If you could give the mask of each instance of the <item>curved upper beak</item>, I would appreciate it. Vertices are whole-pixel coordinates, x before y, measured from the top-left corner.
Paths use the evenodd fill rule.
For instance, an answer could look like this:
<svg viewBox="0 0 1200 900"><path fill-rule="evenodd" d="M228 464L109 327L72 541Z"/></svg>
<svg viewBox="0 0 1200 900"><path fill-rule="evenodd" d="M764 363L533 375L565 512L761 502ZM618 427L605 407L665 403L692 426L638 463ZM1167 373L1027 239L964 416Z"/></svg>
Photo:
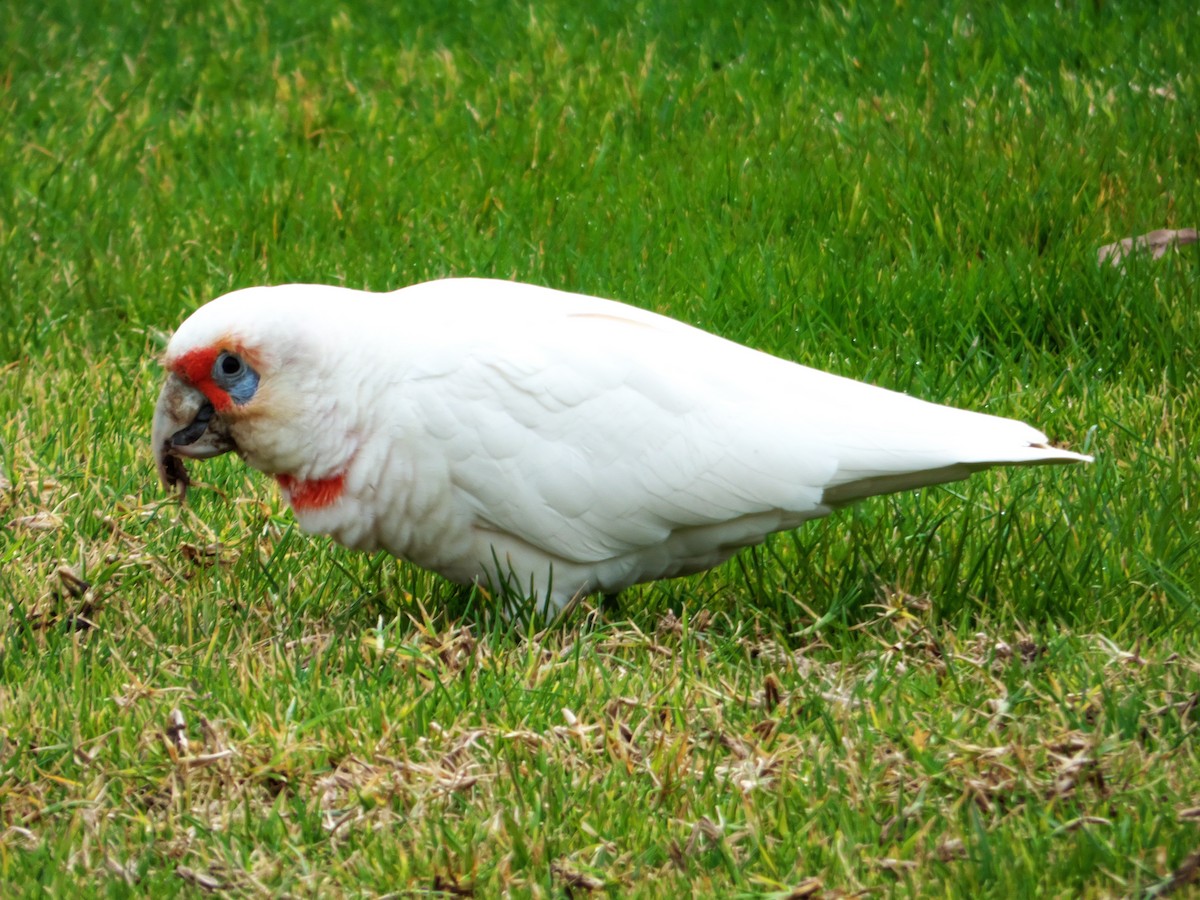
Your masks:
<svg viewBox="0 0 1200 900"><path fill-rule="evenodd" d="M181 499L185 496L190 480L182 459L186 457L196 459L210 458L236 449L236 444L228 432L227 424L216 414L212 404L202 393L172 373L168 377L162 389L155 410L152 429L152 439L159 478L166 490L176 490Z"/></svg>

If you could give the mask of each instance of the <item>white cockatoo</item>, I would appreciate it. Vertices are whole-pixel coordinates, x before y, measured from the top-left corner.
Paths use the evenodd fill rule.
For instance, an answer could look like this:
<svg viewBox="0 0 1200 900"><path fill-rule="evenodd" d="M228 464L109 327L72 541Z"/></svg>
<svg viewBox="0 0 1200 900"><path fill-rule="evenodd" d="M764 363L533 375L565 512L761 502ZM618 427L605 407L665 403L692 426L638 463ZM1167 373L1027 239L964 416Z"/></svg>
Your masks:
<svg viewBox="0 0 1200 900"><path fill-rule="evenodd" d="M506 281L463 278L427 282L384 295L318 284L253 287L221 296L194 312L174 334L164 357L167 376L154 414L153 443L162 482L183 494L189 481L181 458L203 459L232 451L277 481L301 528L362 550L382 549L461 584L505 585L554 608L588 592L614 593L633 584L691 573L714 566L746 546L865 497L961 479L990 466L1086 462L1090 457L1050 446L1045 435L1018 421L946 407L792 363L736 344L669 318L609 300Z"/></svg>

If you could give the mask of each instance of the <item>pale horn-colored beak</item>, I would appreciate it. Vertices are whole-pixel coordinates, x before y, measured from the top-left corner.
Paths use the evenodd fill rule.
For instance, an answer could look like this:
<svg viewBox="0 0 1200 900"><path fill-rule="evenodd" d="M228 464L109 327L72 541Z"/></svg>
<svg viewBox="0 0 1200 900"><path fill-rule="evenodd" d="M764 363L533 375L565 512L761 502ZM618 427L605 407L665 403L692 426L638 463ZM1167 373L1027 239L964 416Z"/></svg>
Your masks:
<svg viewBox="0 0 1200 900"><path fill-rule="evenodd" d="M172 373L168 377L162 389L155 410L152 429L152 441L160 480L166 490L178 492L180 499L184 499L190 480L182 458L202 459L214 457L236 449L236 445L228 432L225 422L216 414L212 404L202 393Z"/></svg>

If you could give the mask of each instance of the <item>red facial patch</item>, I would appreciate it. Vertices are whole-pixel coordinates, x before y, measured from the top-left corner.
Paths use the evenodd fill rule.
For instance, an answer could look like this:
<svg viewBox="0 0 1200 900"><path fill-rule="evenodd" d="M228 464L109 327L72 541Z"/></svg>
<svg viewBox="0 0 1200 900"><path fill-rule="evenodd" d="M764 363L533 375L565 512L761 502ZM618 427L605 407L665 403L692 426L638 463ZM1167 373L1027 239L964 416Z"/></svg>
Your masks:
<svg viewBox="0 0 1200 900"><path fill-rule="evenodd" d="M190 351L178 359L171 367L174 372L204 394L218 412L227 411L232 405L233 401L227 392L216 385L212 380L212 372L215 362L221 351L219 347L207 347Z"/></svg>
<svg viewBox="0 0 1200 900"><path fill-rule="evenodd" d="M301 481L288 474L277 474L275 477L281 488L286 492L287 498L294 510L301 511L325 508L336 502L342 495L345 483L345 472L325 479L306 481Z"/></svg>

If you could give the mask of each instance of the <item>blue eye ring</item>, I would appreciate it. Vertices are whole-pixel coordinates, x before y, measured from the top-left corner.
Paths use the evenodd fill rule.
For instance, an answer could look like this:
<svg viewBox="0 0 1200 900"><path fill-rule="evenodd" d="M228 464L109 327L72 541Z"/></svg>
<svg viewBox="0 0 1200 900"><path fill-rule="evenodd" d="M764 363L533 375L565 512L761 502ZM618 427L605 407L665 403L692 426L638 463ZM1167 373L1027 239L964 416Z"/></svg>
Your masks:
<svg viewBox="0 0 1200 900"><path fill-rule="evenodd" d="M259 381L258 373L237 354L223 349L214 361L211 374L213 382L228 393L231 398L239 405L248 402L255 394Z"/></svg>

